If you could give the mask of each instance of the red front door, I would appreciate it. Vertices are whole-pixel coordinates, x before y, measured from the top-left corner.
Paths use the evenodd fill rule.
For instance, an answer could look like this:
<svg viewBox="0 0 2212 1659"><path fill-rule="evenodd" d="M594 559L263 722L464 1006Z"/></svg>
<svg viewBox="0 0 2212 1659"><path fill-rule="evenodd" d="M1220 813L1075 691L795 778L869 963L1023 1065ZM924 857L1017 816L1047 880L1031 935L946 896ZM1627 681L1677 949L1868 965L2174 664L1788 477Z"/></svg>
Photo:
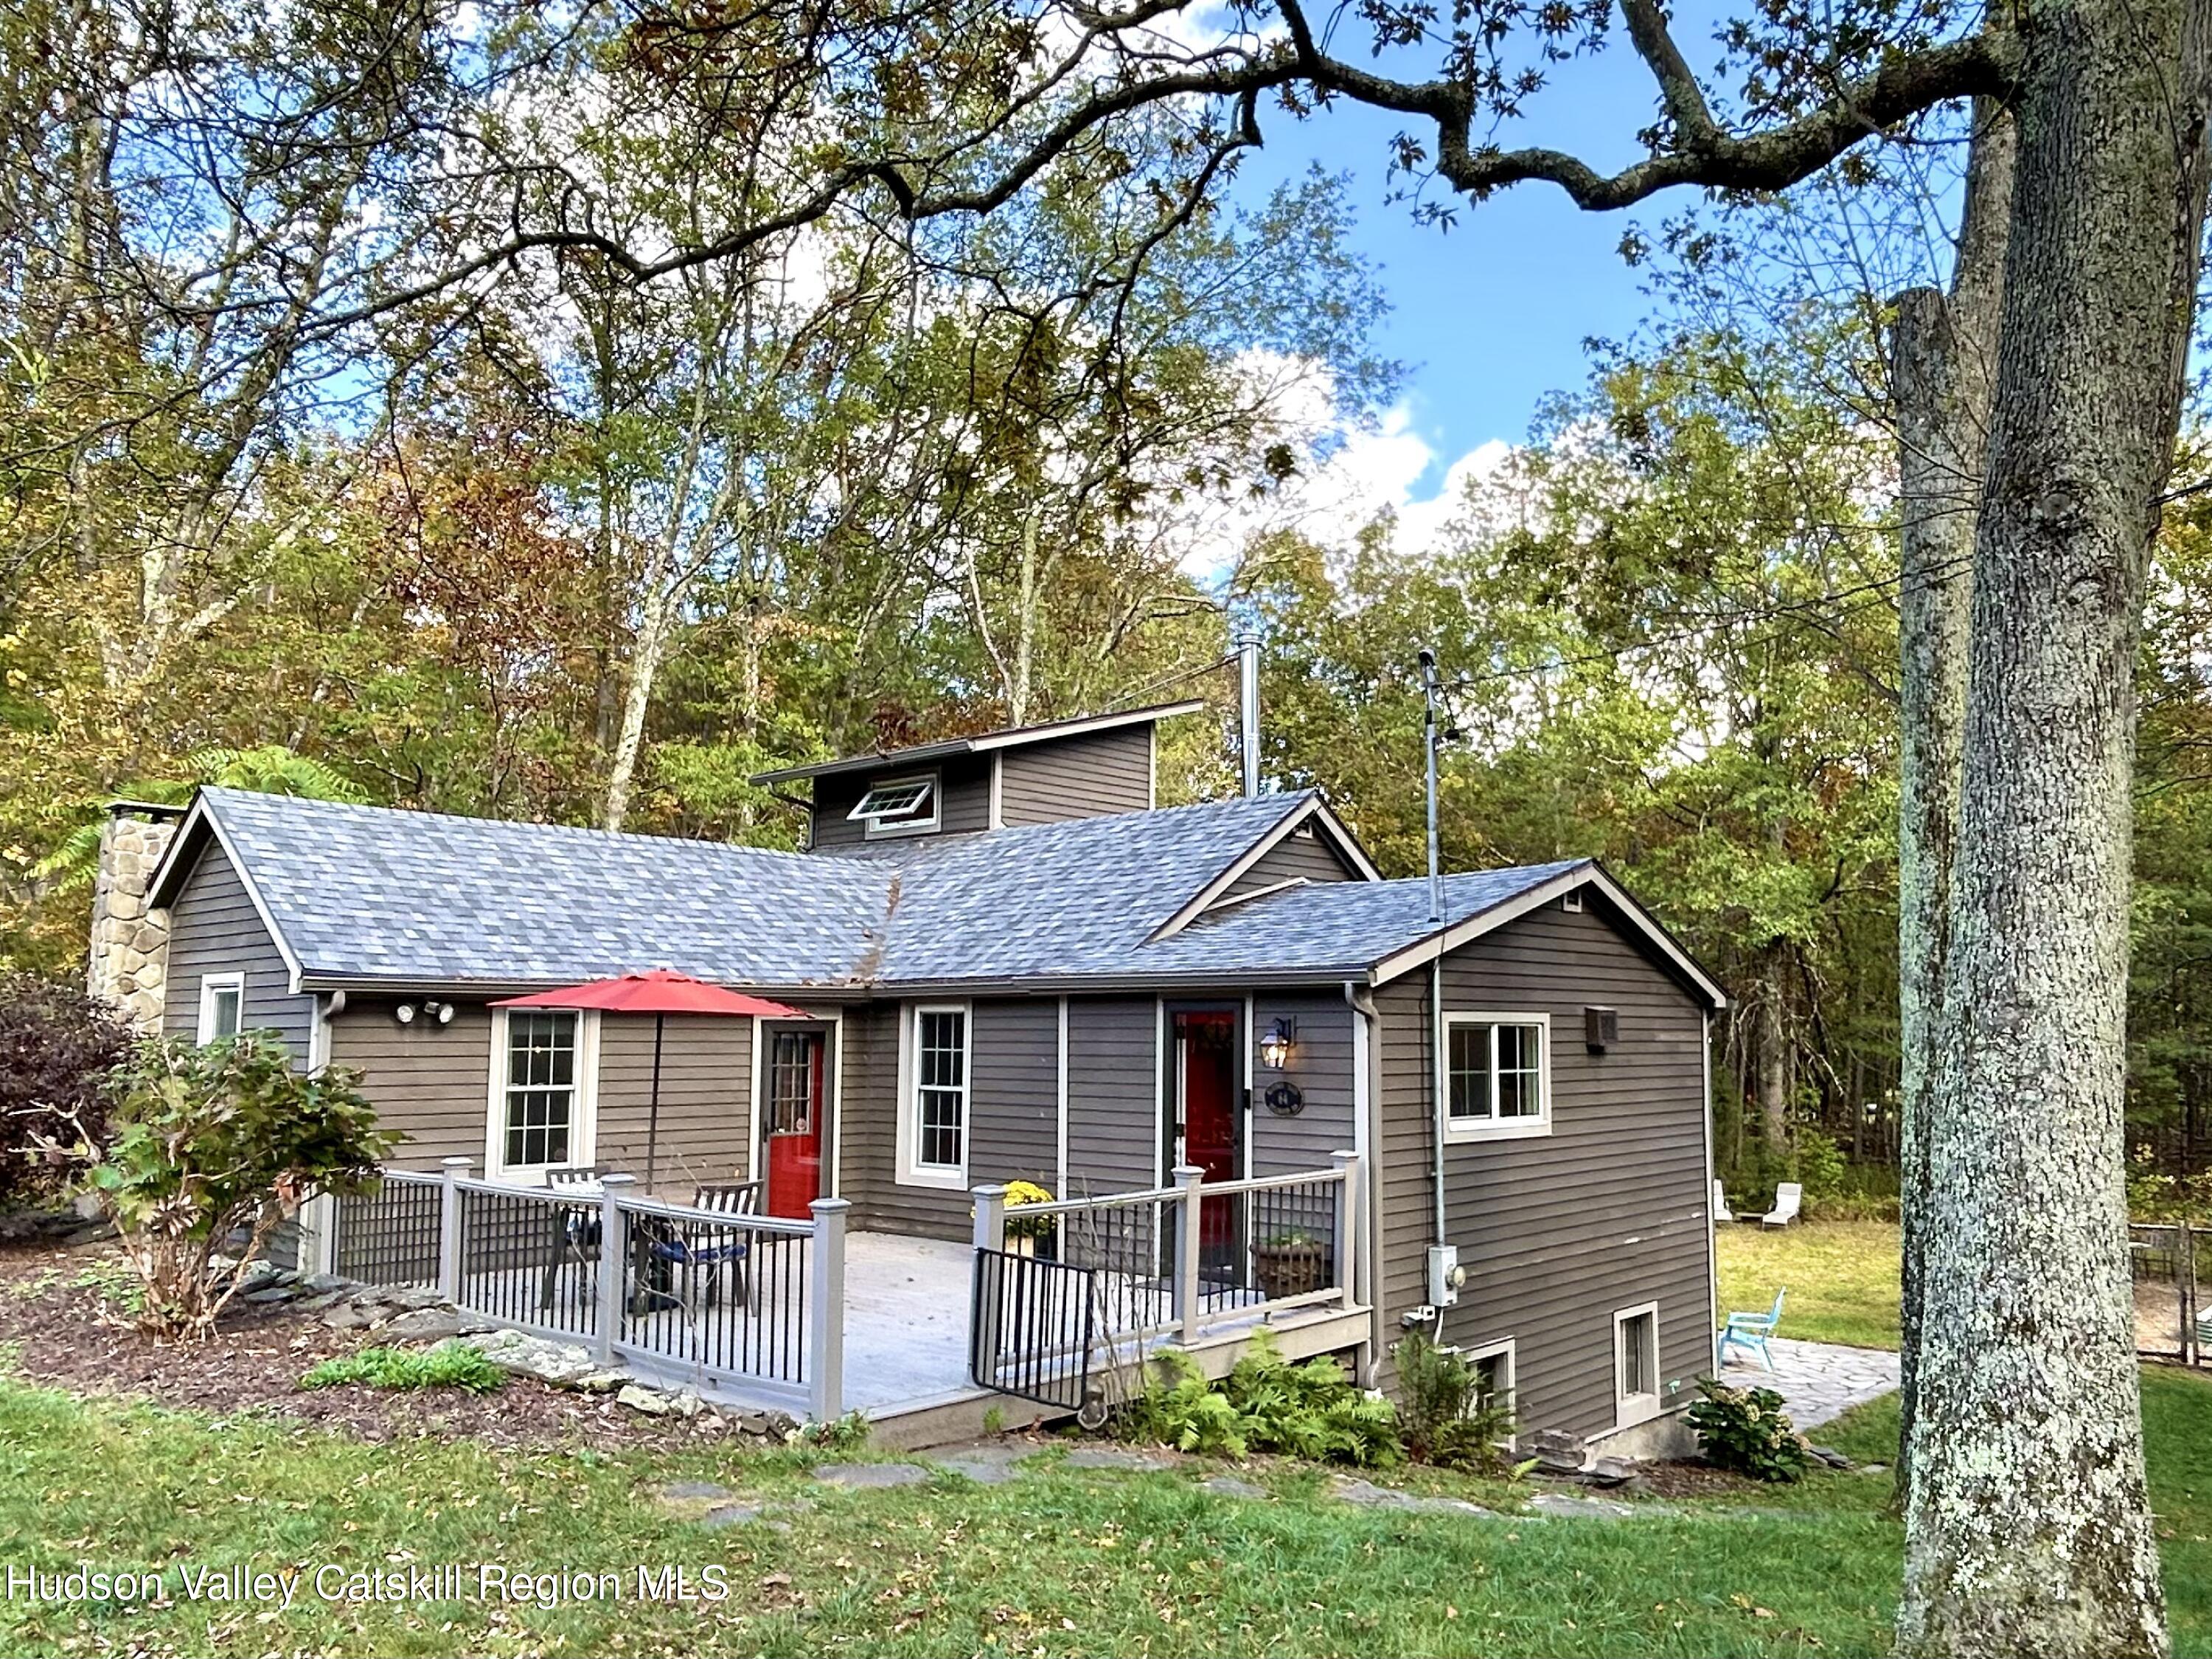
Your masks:
<svg viewBox="0 0 2212 1659"><path fill-rule="evenodd" d="M1237 1051L1237 1016L1232 1012L1179 1012L1175 1017L1184 1162L1203 1170L1207 1182L1235 1181L1240 1175L1240 1118ZM1218 1198L1204 1201L1200 1219L1202 1255L1209 1268L1220 1265L1235 1254L1234 1225L1237 1207L1233 1199Z"/></svg>
<svg viewBox="0 0 2212 1659"><path fill-rule="evenodd" d="M765 1127L768 1213L781 1217L806 1218L811 1200L823 1195L822 1178L825 1039L820 1031L769 1028L766 1079Z"/></svg>

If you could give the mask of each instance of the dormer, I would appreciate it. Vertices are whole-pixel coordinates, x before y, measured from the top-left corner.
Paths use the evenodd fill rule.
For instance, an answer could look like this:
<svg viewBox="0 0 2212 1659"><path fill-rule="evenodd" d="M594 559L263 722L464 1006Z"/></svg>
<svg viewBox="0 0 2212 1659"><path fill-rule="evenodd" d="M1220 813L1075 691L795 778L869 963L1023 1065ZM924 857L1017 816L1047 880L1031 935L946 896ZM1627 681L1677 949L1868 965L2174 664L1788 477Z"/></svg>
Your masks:
<svg viewBox="0 0 2212 1659"><path fill-rule="evenodd" d="M811 784L810 849L845 852L936 836L1147 810L1155 804L1157 725L1162 720L1200 710L1204 703L1192 701L994 732L757 775L755 784L769 785L806 780Z"/></svg>

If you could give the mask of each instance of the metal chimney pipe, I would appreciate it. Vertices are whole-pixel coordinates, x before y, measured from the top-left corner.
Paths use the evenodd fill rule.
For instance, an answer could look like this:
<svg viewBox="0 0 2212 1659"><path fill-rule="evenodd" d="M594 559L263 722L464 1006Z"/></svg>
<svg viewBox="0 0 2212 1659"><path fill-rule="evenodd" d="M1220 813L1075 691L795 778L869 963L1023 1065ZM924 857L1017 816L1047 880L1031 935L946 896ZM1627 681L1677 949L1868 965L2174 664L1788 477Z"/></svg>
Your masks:
<svg viewBox="0 0 2212 1659"><path fill-rule="evenodd" d="M1255 632L1247 631L1238 634L1234 643L1240 659L1241 755L1243 795L1249 799L1261 793L1260 768L1259 659L1261 639Z"/></svg>

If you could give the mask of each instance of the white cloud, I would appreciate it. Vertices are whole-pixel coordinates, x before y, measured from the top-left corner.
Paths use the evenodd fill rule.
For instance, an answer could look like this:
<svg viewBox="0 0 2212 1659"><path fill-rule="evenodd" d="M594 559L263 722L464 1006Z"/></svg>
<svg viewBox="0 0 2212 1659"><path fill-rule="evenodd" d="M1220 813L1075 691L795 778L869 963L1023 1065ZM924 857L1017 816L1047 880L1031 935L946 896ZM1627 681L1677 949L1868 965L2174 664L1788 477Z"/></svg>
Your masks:
<svg viewBox="0 0 2212 1659"><path fill-rule="evenodd" d="M1388 514L1394 520L1393 540L1400 549L1418 554L1439 545L1450 521L1474 514L1495 526L1518 507L1516 492L1490 490L1471 507L1469 486L1506 483L1517 448L1503 439L1491 439L1450 459L1437 473L1440 452L1417 428L1412 409L1401 402L1372 423L1346 422L1335 407L1325 375L1310 375L1278 402L1278 421L1294 447L1310 458L1305 470L1264 495L1186 503L1169 534L1183 545L1183 566L1201 580L1218 580L1252 538L1279 530L1297 530L1328 549L1346 549L1367 528Z"/></svg>

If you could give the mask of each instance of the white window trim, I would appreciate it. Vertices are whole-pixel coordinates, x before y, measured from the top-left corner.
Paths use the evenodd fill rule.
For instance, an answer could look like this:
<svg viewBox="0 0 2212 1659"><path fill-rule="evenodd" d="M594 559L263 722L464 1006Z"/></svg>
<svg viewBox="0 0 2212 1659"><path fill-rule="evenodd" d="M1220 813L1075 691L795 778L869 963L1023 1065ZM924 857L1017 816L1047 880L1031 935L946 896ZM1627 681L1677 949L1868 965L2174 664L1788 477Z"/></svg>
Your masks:
<svg viewBox="0 0 2212 1659"><path fill-rule="evenodd" d="M1446 1139L1454 1142L1548 1137L1552 1133L1553 1102L1551 1015L1547 1012L1523 1011L1475 1012L1447 1011L1443 1017L1443 1039L1437 1046L1437 1114L1444 1127ZM1492 1038L1491 1078L1493 1115L1488 1118L1455 1118L1449 1109L1451 1028L1459 1024L1498 1025L1535 1025L1541 1029L1539 1073L1539 1111L1535 1115L1502 1119L1495 1115L1497 1066L1496 1037Z"/></svg>
<svg viewBox="0 0 2212 1659"><path fill-rule="evenodd" d="M196 1042L203 1047L215 1040L214 1012L216 994L226 990L236 991L238 998L238 1032L246 1030L245 975L243 972L232 972L203 975L200 983Z"/></svg>
<svg viewBox="0 0 2212 1659"><path fill-rule="evenodd" d="M873 791L907 784L927 783L929 808L927 817L902 817L887 823L872 817L863 817L857 805L848 817L863 822L865 839L888 839L934 833L939 830L942 821L944 792L941 771L931 771L870 779L862 793L862 802Z"/></svg>
<svg viewBox="0 0 2212 1659"><path fill-rule="evenodd" d="M968 1159L972 1140L972 1090L975 1042L971 1003L963 1001L908 1004L901 1015L895 1181L897 1185L959 1191L968 1188ZM957 1013L962 1016L965 1052L961 1089L962 1163L957 1166L927 1165L919 1163L920 1115L917 1057L919 1019L924 1013Z"/></svg>
<svg viewBox="0 0 2212 1659"><path fill-rule="evenodd" d="M1517 1394L1517 1355L1515 1338L1507 1338L1469 1346L1462 1350L1462 1357L1470 1366L1480 1361L1499 1357L1504 1359L1506 1405L1511 1409Z"/></svg>
<svg viewBox="0 0 2212 1659"><path fill-rule="evenodd" d="M507 1164L505 1161L505 1088L510 1010L494 1007L491 1015L488 1076L484 1167L487 1179L533 1186L544 1185L546 1164ZM578 1011L575 1115L572 1123L570 1152L562 1167L596 1162L596 1120L599 1089L600 1015L597 1010Z"/></svg>
<svg viewBox="0 0 2212 1659"><path fill-rule="evenodd" d="M1613 1358L1616 1405L1616 1428L1628 1428L1661 1415L1661 1395L1658 1387L1659 1356L1658 1303L1655 1300L1615 1310L1613 1316ZM1652 1330L1652 1392L1632 1395L1625 1392L1623 1327L1629 1320L1649 1315Z"/></svg>

